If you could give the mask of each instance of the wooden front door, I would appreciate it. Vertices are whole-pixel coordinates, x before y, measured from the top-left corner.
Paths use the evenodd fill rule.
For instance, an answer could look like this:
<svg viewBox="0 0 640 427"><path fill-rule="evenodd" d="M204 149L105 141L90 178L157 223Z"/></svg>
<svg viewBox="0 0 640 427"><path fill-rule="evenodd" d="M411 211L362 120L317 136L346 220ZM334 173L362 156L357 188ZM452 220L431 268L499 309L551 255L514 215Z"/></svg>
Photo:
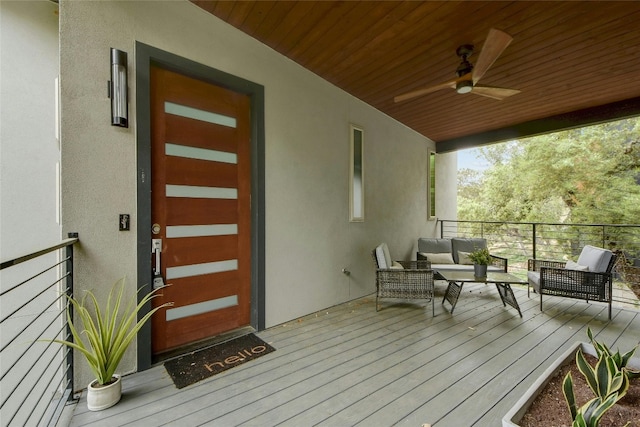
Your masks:
<svg viewBox="0 0 640 427"><path fill-rule="evenodd" d="M152 319L152 352L156 354L215 336L223 332L249 325L251 293L251 242L250 185L251 167L250 144L250 97L208 83L156 67L151 67L151 85L152 239L161 239L162 250L159 269L168 287L162 291L163 296L154 300L156 305L169 301L175 305L158 313Z"/></svg>

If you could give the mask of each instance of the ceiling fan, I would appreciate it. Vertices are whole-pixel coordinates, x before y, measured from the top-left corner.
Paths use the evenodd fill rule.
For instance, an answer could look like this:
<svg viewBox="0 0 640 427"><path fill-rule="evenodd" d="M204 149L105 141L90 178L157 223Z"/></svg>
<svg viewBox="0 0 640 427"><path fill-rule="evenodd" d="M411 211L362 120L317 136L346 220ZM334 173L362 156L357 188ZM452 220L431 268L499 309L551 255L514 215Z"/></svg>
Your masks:
<svg viewBox="0 0 640 427"><path fill-rule="evenodd" d="M479 85L477 83L511 42L513 38L505 32L492 28L489 32L478 58L475 67L468 61L468 57L472 55L474 47L473 45L462 45L456 50L456 54L461 58L461 62L456 71L458 77L449 81L433 86L416 90L394 97L394 102L398 103L404 101L447 88L455 89L458 94L471 93L499 100L520 93L519 90Z"/></svg>

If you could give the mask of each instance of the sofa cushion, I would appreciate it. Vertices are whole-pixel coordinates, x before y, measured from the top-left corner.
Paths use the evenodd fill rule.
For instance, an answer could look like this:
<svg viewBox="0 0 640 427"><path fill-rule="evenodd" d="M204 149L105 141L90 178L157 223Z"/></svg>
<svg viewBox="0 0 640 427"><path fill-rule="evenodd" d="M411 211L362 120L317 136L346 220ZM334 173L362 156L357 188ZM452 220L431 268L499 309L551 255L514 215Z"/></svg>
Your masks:
<svg viewBox="0 0 640 427"><path fill-rule="evenodd" d="M451 253L451 239L424 238L418 238L418 252L431 253Z"/></svg>
<svg viewBox="0 0 640 427"><path fill-rule="evenodd" d="M431 253L421 252L420 254L433 264L454 264L453 258L450 252L436 253Z"/></svg>
<svg viewBox="0 0 640 427"><path fill-rule="evenodd" d="M392 265L392 263L388 247L386 243L382 243L377 246L375 250L377 263L379 269L389 269Z"/></svg>
<svg viewBox="0 0 640 427"><path fill-rule="evenodd" d="M611 251L589 245L584 246L580 255L577 261L577 264L588 267L590 272L605 272L613 255Z"/></svg>
<svg viewBox="0 0 640 427"><path fill-rule="evenodd" d="M486 243L486 239L482 238L451 238L451 245L453 257L456 264L460 263L458 256L459 251L470 253L478 249L482 249L487 247Z"/></svg>

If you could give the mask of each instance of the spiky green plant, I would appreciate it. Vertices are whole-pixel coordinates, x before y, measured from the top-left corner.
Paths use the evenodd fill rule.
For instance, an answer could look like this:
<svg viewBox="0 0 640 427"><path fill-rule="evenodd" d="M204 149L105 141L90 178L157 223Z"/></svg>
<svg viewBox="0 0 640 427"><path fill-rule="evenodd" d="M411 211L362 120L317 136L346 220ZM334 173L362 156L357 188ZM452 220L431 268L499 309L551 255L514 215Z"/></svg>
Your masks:
<svg viewBox="0 0 640 427"><path fill-rule="evenodd" d="M572 427L598 427L600 420L606 411L610 409L620 398L617 392L610 395L604 400L598 397L592 399L579 408L576 407L575 400L573 393L571 376L569 372L563 383L563 391L571 410L573 420Z"/></svg>
<svg viewBox="0 0 640 427"><path fill-rule="evenodd" d="M483 265L487 265L491 264L491 256L489 250L486 248L476 248L473 252L469 253L468 257L474 264Z"/></svg>
<svg viewBox="0 0 640 427"><path fill-rule="evenodd" d="M626 365L633 355L637 347L621 356L618 350L614 353L605 345L594 340L592 331L588 327L587 334L596 352L598 359L595 367L590 366L580 348L576 353L576 365L596 397L579 408L576 404L571 373L567 374L563 381L563 392L573 420L572 427L597 427L602 416L608 410L628 392L630 378L638 377L639 373L628 369Z"/></svg>
<svg viewBox="0 0 640 427"><path fill-rule="evenodd" d="M136 306L134 299L130 299L125 308L121 311L125 279L123 278L116 282L110 291L106 306L103 312L93 292L88 291L80 301L72 297L67 296L70 305L67 311L67 319L74 341L58 340L53 341L77 350L84 355L98 382L103 385L110 382L129 345L142 327L156 311L174 303L165 303L151 310L136 322L137 316L139 312L147 302L156 297L158 289L152 291L144 296ZM83 330L79 332L72 318L72 306L75 311ZM93 306L91 311L86 307L87 297ZM86 338L86 342L82 338L83 334Z"/></svg>
<svg viewBox="0 0 640 427"><path fill-rule="evenodd" d="M617 368L621 370L625 367L627 375L630 379L640 377L640 371L633 371L627 368L628 361L632 358L637 348L637 346L631 350L621 355L618 349L614 354L605 344L594 341L592 331L588 327L587 334L591 343L596 351L597 356L599 359L605 356L612 358Z"/></svg>

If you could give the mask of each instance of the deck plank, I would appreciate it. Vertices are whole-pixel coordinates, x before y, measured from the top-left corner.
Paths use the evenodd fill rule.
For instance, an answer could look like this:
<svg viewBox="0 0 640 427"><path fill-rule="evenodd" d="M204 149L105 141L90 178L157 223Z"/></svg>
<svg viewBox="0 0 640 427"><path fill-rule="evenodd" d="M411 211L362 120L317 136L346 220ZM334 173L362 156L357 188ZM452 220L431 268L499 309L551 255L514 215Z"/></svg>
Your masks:
<svg viewBox="0 0 640 427"><path fill-rule="evenodd" d="M269 423L286 421L290 425L308 425L321 419L321 414L330 415L355 400L357 401L361 394L367 395L373 389L379 388L381 383L387 383L395 381L400 377L407 376L407 372L417 368L420 358L433 347L433 342L444 339L446 334L438 338L436 333L438 328L431 327L425 328L421 325L409 325L403 329L403 336L398 339L386 341L379 341L373 351L369 350L365 352L358 350L358 360L348 366L341 366L335 379L331 379L327 376L322 377L322 386L304 392L305 405L311 407L305 413L292 418L290 414L286 414L289 418L282 420L271 418L264 418L265 422ZM459 325L462 331L467 330ZM364 410L370 412L369 407Z"/></svg>
<svg viewBox="0 0 640 427"><path fill-rule="evenodd" d="M252 426L352 426L419 426L426 422L438 427L469 425L499 425L502 417L541 372L574 341L587 341L586 330L590 326L597 339L625 351L634 346L640 334L640 315L637 310L614 308L613 320L607 320L607 305L555 297L544 297L544 311L540 311L537 295L527 298L526 287L513 287L524 317L511 307L504 307L495 288L481 284L466 284L453 315L448 304L441 303L444 286L437 283L436 314L432 316L430 303L383 300L381 312L375 311L375 298L367 297L318 312L256 333L277 351L180 390L176 389L162 365L123 378L123 398L118 405L100 412L88 412L84 395L76 407L69 426L179 425Z"/></svg>

